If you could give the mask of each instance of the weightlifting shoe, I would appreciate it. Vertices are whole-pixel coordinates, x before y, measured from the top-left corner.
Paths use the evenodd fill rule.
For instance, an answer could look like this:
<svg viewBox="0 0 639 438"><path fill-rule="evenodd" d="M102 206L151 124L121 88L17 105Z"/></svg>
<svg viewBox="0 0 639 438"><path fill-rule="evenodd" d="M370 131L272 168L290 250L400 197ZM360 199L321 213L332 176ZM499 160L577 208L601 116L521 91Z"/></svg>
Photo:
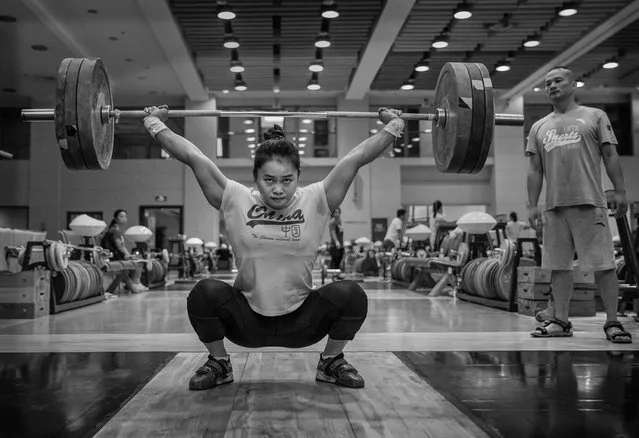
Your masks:
<svg viewBox="0 0 639 438"><path fill-rule="evenodd" d="M363 388L365 384L364 380L359 374L357 370L344 359L344 354L342 353L334 357L325 359L320 355L320 359L317 367L316 380L350 388Z"/></svg>
<svg viewBox="0 0 639 438"><path fill-rule="evenodd" d="M199 368L189 381L189 390L206 390L221 385L234 382L232 366L230 362L230 358L226 360L218 360L209 355L207 362L203 366Z"/></svg>

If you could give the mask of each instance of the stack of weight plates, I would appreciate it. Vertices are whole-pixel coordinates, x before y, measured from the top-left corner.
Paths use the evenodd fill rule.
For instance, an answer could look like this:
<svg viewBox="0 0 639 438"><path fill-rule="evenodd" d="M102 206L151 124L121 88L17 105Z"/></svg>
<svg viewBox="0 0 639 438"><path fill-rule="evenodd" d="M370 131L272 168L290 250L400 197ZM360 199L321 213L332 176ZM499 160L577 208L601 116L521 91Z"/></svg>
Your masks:
<svg viewBox="0 0 639 438"><path fill-rule="evenodd" d="M151 261L151 269L144 272L142 277L142 281L145 286L147 286L165 282L167 272L166 265L160 260L155 259Z"/></svg>
<svg viewBox="0 0 639 438"><path fill-rule="evenodd" d="M52 277L53 287L54 293L58 304L68 303L83 300L103 293L103 281L102 274L99 268L93 264L82 261L71 261L65 269L60 270L57 274Z"/></svg>
<svg viewBox="0 0 639 438"><path fill-rule="evenodd" d="M45 252L45 259L48 267L50 271L59 272L67 268L69 262L66 245L60 242L55 241L51 241L49 245L45 245L44 254Z"/></svg>
<svg viewBox="0 0 639 438"><path fill-rule="evenodd" d="M462 289L468 294L490 299L504 301L508 301L510 294L512 271L512 266L515 256L515 246L513 242L507 240L501 245L499 253L487 258L478 258L471 261L461 270Z"/></svg>

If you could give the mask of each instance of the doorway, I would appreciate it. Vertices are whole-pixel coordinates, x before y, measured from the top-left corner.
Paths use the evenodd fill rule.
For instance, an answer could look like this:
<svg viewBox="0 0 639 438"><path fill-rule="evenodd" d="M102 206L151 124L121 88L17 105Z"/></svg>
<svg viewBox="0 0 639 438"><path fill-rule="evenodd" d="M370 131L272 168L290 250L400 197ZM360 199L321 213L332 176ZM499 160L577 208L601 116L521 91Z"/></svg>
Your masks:
<svg viewBox="0 0 639 438"><path fill-rule="evenodd" d="M183 206L167 206L163 207L153 206L140 206L140 224L147 227L153 232L154 238L147 242L148 249L153 250L170 249L169 244L169 239L177 239L179 234L183 234Z"/></svg>

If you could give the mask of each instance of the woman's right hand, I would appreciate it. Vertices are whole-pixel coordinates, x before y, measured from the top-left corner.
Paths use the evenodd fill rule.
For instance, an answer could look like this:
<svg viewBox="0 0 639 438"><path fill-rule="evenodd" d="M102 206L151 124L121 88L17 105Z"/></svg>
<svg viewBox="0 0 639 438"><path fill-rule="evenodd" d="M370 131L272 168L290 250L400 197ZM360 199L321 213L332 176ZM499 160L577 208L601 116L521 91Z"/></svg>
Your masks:
<svg viewBox="0 0 639 438"><path fill-rule="evenodd" d="M168 106L166 105L162 105L158 107L156 106L146 107L144 110L148 115L144 118L149 117L156 117L159 119L163 122L165 122L168 118Z"/></svg>

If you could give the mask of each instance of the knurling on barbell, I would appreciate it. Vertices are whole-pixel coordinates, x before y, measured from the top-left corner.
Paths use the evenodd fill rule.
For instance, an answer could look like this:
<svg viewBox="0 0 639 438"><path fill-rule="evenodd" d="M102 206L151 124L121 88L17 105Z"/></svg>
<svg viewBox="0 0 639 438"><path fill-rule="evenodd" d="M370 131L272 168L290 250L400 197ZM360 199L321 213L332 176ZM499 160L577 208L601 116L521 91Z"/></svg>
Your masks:
<svg viewBox="0 0 639 438"><path fill-rule="evenodd" d="M476 173L481 171L486 161L493 138L495 125L523 126L524 122L523 114L495 114L492 82L486 67L479 63L461 63L449 62L444 65L438 77L435 93L435 112L431 114L404 113L401 117L407 120L433 120L432 137L434 158L437 168L444 173ZM124 111L115 110L107 71L101 59L75 58L66 58L62 62L58 71L54 109L27 109L22 111L22 119L27 122L54 121L56 137L64 163L71 170L103 170L108 168L112 157L114 138L114 126L118 118L143 118L147 114L142 110ZM269 115L300 118L377 118L377 112L320 112L177 110L169 112L169 117L209 116L216 117L255 117Z"/></svg>

